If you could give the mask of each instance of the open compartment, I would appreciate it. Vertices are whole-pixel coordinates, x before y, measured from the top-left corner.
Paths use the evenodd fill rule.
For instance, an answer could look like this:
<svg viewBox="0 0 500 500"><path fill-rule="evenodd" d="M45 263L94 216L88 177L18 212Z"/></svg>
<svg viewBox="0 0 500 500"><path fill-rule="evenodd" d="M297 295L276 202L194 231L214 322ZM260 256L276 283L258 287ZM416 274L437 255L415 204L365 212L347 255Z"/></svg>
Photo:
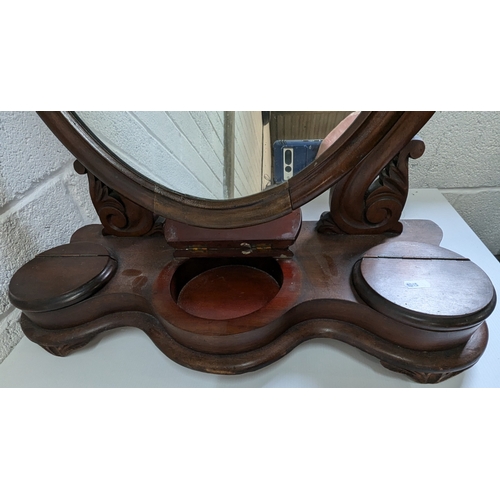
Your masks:
<svg viewBox="0 0 500 500"><path fill-rule="evenodd" d="M255 312L269 303L278 293L283 283L283 273L279 264L272 258L193 258L180 265L174 273L170 288L172 299L182 309L192 315L204 319L219 320L234 319Z"/></svg>

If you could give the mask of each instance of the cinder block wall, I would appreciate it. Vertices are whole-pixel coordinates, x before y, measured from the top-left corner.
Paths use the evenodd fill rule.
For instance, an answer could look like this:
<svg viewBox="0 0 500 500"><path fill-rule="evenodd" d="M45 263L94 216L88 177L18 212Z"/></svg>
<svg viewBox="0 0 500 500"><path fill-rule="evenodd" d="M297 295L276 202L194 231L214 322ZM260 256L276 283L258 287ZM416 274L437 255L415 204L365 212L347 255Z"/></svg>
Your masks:
<svg viewBox="0 0 500 500"><path fill-rule="evenodd" d="M426 151L421 158L410 163L410 188L438 188L494 255L500 255L500 112L437 112L419 133L426 145Z"/></svg>
<svg viewBox="0 0 500 500"><path fill-rule="evenodd" d="M77 175L72 168L73 158L57 140L34 112L0 112L0 363L23 336L18 324L19 312L10 305L7 294L9 281L16 270L39 253L60 244L65 244L76 229L86 224L98 222L88 194L86 177ZM426 152L422 158L412 161L410 173L410 188L438 187L494 254L500 254L500 113L476 112L445 112L436 114L420 133L426 144Z"/></svg>
<svg viewBox="0 0 500 500"><path fill-rule="evenodd" d="M79 176L73 169L73 158L34 112L0 112L0 362L7 356L23 335L18 323L20 312L11 306L8 297L8 284L15 271L37 254L58 245L68 243L71 234L82 225L98 222L88 193L86 176Z"/></svg>

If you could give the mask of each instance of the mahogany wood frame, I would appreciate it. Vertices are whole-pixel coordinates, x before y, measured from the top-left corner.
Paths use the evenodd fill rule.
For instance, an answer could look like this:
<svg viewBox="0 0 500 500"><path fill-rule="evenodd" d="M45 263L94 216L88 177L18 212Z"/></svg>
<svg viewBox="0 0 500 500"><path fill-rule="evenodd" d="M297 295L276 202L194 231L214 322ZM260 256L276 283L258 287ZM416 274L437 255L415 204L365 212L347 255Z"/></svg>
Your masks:
<svg viewBox="0 0 500 500"><path fill-rule="evenodd" d="M98 178L104 185L154 214L195 226L210 228L239 228L261 224L286 215L315 198L335 184L370 154L375 157L379 170L389 163L409 142L430 118L434 112L390 112L362 112L344 134L326 151L309 166L288 181L263 192L248 197L218 201L201 199L173 191L154 183L132 170L104 147L72 112L38 112L39 116L77 159L86 171Z"/></svg>
<svg viewBox="0 0 500 500"><path fill-rule="evenodd" d="M80 174L87 173L92 200L103 225L86 226L75 233L70 244L45 252L23 267L13 276L9 292L12 303L23 310L21 323L26 336L53 354L64 356L88 344L98 333L114 327L126 325L142 328L162 352L180 364L210 373L233 374L255 370L279 359L301 342L314 338L329 338L346 342L378 358L383 366L426 384L440 382L474 365L487 346L488 330L484 322L496 305L496 294L487 277L468 260L440 250L441 230L429 221L399 221L408 193L408 157L418 158L425 149L422 141L414 136L431 116L433 112L362 112L344 134L312 164L289 181L257 195L232 200L208 201L174 192L143 178L107 150L71 112L38 112L42 119L77 159L74 166ZM423 244L440 280L450 278L446 268L450 260L464 261L481 284L478 311L444 321L435 315L406 310L384 298L364 280L361 262L378 256L371 253L380 247L418 249L397 257L410 270ZM189 313L176 302L179 290L200 273L237 273L247 266L260 270L276 281L279 291L266 304L249 314L212 321ZM330 188L330 211L323 214L319 223L301 223L293 211ZM166 218L188 226L186 242L196 242L195 249L176 240L176 250L166 242ZM251 283L242 283L241 291L250 286L254 296L259 290ZM224 299L215 297L215 303L224 308ZM269 240L269 231L276 232L275 241Z"/></svg>
<svg viewBox="0 0 500 500"><path fill-rule="evenodd" d="M171 289L174 277L185 263L196 261L203 266L211 266L210 259L175 259L171 248L160 234L137 238L119 238L102 235L102 225L85 226L74 234L70 244L59 248L63 250L76 248L80 245L102 245L118 264L114 276L95 293L60 309L48 308L44 311L23 310L21 325L27 337L54 355L65 356L85 346L104 331L121 326L134 326L143 330L163 353L178 363L196 370L225 375L254 371L278 360L304 341L315 338L328 338L349 344L379 359L384 368L407 375L419 383L439 383L473 366L484 352L488 339L488 328L484 320L495 307L496 295L485 297L485 306L480 318L473 317L468 325L452 328L429 328L425 325L413 326L396 318L394 311L383 313L371 307L361 299L353 282L352 270L363 255L382 243L397 241L418 241L433 245L438 244L442 236L440 229L431 221L405 221L401 235L381 234L363 236L319 234L311 222L305 223L294 247L295 255L292 259L276 259L284 274L280 293L262 309L246 316L219 321L207 320L190 315L177 305ZM48 277L37 266L33 266L39 273L20 270L21 278L12 280L21 291L36 284L42 289ZM78 272L65 259L61 264L61 277ZM87 252L80 259L90 258Z"/></svg>

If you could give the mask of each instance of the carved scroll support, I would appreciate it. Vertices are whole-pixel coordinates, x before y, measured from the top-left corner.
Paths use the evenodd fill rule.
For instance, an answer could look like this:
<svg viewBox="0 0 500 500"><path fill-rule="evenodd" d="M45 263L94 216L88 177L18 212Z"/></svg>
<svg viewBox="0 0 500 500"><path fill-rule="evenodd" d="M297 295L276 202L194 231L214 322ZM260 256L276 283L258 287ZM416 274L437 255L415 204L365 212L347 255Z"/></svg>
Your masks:
<svg viewBox="0 0 500 500"><path fill-rule="evenodd" d="M110 235L122 237L134 237L143 236L162 231L162 220L150 211L144 208L107 186L89 171L77 159L74 163L74 167L77 173L82 174L87 174L91 199L101 222L104 227L103 231L103 235Z"/></svg>
<svg viewBox="0 0 500 500"><path fill-rule="evenodd" d="M346 176L330 189L330 212L323 213L317 226L317 232L331 234L377 234L389 232L401 233L403 224L399 221L408 195L408 162L410 157L414 159L419 158L425 150L424 142L416 135L400 152L385 165L380 163L380 155L369 154Z"/></svg>

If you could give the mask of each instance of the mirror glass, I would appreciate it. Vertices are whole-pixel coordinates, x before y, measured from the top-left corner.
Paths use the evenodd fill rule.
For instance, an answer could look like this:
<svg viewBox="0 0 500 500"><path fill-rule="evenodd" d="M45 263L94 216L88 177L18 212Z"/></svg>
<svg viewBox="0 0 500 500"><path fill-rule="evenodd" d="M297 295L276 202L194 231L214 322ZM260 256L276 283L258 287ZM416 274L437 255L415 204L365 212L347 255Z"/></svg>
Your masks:
<svg viewBox="0 0 500 500"><path fill-rule="evenodd" d="M163 187L198 198L222 200L252 195L286 181L305 168L347 129L358 113L345 112L221 111L149 111L145 112L119 111L76 111L77 117L102 144L106 148L134 171Z"/></svg>

